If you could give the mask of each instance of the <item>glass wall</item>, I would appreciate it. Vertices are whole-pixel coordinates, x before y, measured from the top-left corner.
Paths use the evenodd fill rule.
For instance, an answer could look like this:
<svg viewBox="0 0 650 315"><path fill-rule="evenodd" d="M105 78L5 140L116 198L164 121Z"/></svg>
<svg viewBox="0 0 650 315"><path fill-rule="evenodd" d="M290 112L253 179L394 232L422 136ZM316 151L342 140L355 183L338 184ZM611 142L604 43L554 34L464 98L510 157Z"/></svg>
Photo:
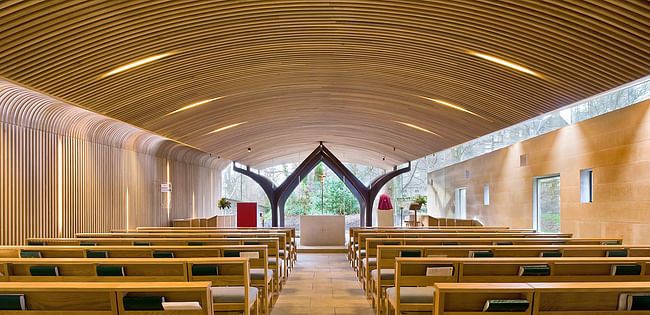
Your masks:
<svg viewBox="0 0 650 315"><path fill-rule="evenodd" d="M426 156L427 163L429 172L437 170L502 148L561 128L569 125L650 99L650 75L630 83L551 112L464 143L454 147Z"/></svg>
<svg viewBox="0 0 650 315"><path fill-rule="evenodd" d="M358 226L360 222L359 209L359 203L339 178L325 165L321 164L313 170L303 179L290 196L285 206L285 226L289 226L299 228L299 214L321 214L321 205L323 205L322 214L346 214L346 226ZM385 193L390 196L396 214L395 225L401 225L408 216L408 205L419 195L426 195L427 160L423 158L412 162L412 170L395 178L384 186L381 193ZM249 201L258 203L258 209L262 215L266 226L270 226L271 218L270 203L260 186L248 177L233 171L231 165L222 173L222 196L232 200L234 210L238 201ZM270 179L277 185L281 184L297 167L299 163L290 163L253 171ZM376 178L384 174L387 170L360 164L344 163L349 170L367 186ZM378 200L374 200L376 209ZM321 185L321 174L324 181ZM399 167L407 167L406 163Z"/></svg>

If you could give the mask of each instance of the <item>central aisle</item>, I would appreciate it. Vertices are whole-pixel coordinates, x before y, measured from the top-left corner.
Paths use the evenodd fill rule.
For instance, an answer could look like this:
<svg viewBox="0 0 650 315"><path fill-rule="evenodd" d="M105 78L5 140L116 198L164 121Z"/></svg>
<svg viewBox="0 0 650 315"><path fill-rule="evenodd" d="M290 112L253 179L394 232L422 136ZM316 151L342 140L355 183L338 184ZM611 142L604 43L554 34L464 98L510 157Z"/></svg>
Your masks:
<svg viewBox="0 0 650 315"><path fill-rule="evenodd" d="M368 300L347 260L346 254L313 254L301 253L293 270L290 274L271 313L273 315L306 314L313 315L318 314L343 315L374 315L375 313Z"/></svg>

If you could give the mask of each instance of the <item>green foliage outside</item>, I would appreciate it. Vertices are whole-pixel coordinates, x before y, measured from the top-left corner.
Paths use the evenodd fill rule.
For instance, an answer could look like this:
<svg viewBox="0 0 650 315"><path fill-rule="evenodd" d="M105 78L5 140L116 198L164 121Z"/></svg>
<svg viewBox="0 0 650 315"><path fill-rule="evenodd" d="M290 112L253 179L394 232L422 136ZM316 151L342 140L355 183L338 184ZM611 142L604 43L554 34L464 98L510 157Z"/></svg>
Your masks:
<svg viewBox="0 0 650 315"><path fill-rule="evenodd" d="M321 184L319 175L325 174L323 185L323 197L324 201L323 214L339 214L339 210L344 214L348 214L359 213L359 205L357 200L341 180L334 174L330 172L326 173L321 163L313 171L314 176L305 177L300 184L289 197L285 206L285 214L289 216L299 215L304 213L309 214L321 214Z"/></svg>

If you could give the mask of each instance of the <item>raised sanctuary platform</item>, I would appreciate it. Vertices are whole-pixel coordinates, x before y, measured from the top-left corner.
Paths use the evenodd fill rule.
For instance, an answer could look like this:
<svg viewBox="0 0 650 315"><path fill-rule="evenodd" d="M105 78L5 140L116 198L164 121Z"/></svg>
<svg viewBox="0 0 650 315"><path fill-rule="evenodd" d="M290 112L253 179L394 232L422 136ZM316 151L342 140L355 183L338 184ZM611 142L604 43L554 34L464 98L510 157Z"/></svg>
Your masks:
<svg viewBox="0 0 650 315"><path fill-rule="evenodd" d="M302 215L300 218L300 243L304 246L345 246L345 216L337 215Z"/></svg>

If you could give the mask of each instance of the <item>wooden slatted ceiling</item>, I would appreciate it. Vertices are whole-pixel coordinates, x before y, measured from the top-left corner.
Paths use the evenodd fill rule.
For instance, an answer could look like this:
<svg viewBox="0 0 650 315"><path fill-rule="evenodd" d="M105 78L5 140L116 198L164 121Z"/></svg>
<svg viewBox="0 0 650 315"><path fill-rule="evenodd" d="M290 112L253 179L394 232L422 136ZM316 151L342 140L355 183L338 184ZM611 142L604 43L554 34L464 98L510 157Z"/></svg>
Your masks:
<svg viewBox="0 0 650 315"><path fill-rule="evenodd" d="M387 167L452 146L650 74L650 4L647 0L501 1L494 0L374 1L50 1L4 1L0 6L0 75L78 105L192 145L222 157L257 166L291 160L310 151L321 139L346 160ZM101 75L135 60L172 51L171 56L105 78ZM537 77L470 55L469 51L495 56L533 70L543 77ZM421 96L456 104L488 119L478 117L431 102ZM165 115L192 103L218 97L215 101L171 115ZM401 125L396 121L410 123L435 132L438 136ZM240 126L206 136L211 130L246 121Z"/></svg>

